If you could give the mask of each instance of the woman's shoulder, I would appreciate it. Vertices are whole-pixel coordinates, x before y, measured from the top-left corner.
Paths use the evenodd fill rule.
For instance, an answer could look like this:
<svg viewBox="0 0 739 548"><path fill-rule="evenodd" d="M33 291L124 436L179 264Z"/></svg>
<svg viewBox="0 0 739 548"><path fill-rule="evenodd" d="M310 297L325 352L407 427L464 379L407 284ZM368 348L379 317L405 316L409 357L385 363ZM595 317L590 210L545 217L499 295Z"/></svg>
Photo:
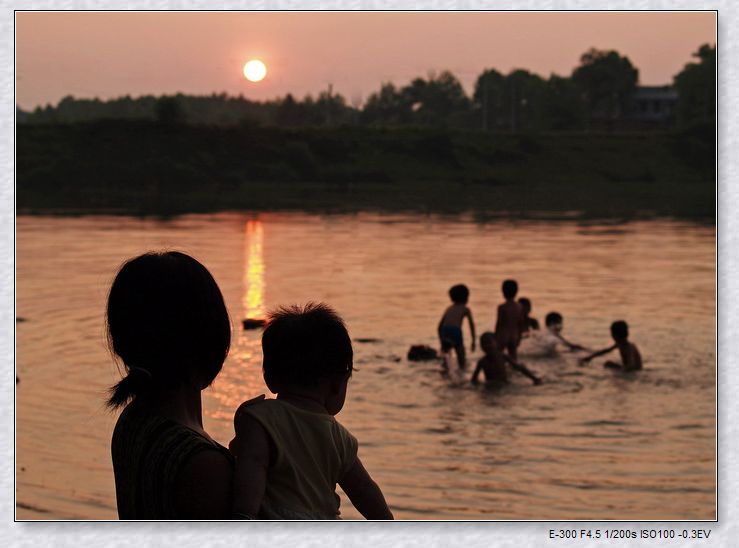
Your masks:
<svg viewBox="0 0 739 548"><path fill-rule="evenodd" d="M169 459L170 454L177 453L179 458L173 459L177 462L184 463L191 454L207 451L219 453L228 458L230 454L227 449L208 437L172 419L145 410L130 404L120 415L115 427L112 440L112 449L114 461L117 453L124 452L128 454L146 452L150 458L155 458Z"/></svg>

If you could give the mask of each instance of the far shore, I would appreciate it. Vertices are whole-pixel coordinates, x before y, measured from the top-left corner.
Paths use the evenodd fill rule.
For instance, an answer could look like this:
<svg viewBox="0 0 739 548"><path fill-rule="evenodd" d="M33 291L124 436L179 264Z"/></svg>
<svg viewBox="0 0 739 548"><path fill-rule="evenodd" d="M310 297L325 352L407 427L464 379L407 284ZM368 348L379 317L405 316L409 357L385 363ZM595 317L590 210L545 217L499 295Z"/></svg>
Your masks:
<svg viewBox="0 0 739 548"><path fill-rule="evenodd" d="M337 212L379 211L454 214L469 212L480 218L583 218L624 219L667 217L711 222L715 221L715 181L713 143L707 144L706 132L685 132L504 134L438 129L373 129L352 127L288 129L261 127L220 128L200 126L170 126L149 122L106 121L86 124L39 126L20 125L17 129L16 205L18 214L78 215L83 214L158 215L239 210Z"/></svg>

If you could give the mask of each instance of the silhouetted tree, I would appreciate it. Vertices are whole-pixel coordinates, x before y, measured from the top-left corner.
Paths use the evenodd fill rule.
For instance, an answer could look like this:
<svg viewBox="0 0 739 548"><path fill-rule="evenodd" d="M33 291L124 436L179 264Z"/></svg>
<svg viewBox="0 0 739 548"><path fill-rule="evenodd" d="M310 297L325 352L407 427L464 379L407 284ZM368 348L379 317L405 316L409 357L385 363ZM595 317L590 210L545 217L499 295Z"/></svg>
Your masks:
<svg viewBox="0 0 739 548"><path fill-rule="evenodd" d="M371 94L365 104L360 116L360 120L363 124L374 125L399 125L409 123L412 118L411 104L407 96L406 96L391 83L384 83L379 91Z"/></svg>
<svg viewBox="0 0 739 548"><path fill-rule="evenodd" d="M513 131L542 129L542 105L545 87L545 83L542 78L525 70L518 69L513 71L505 77L503 98L504 114L507 119L509 128Z"/></svg>
<svg viewBox="0 0 739 548"><path fill-rule="evenodd" d="M177 97L162 96L156 103L155 110L156 119L160 124L170 125L182 123L185 121L185 113Z"/></svg>
<svg viewBox="0 0 739 548"><path fill-rule="evenodd" d="M494 69L487 69L477 79L473 94L474 105L479 111L481 121L480 126L483 130L488 130L497 128L504 124L503 117L504 105L505 79L503 75Z"/></svg>
<svg viewBox="0 0 739 548"><path fill-rule="evenodd" d="M686 64L682 71L674 77L674 84L678 94L676 109L677 121L680 126L686 126L698 123L715 123L716 65L716 48L704 43L693 55L699 61Z"/></svg>
<svg viewBox="0 0 739 548"><path fill-rule="evenodd" d="M581 56L581 64L572 72L572 79L580 88L588 107L588 114L591 121L595 118L603 118L609 123L627 110L628 103L636 87L638 80L638 70L634 68L629 59L620 55L615 50L603 51L595 49L591 49Z"/></svg>
<svg viewBox="0 0 739 548"><path fill-rule="evenodd" d="M427 80L416 78L407 86L402 89L403 101L411 106L413 122L421 125L442 126L454 125L455 119L469 112L471 103L462 86L455 76L448 71L444 71L438 75L431 74Z"/></svg>
<svg viewBox="0 0 739 548"><path fill-rule="evenodd" d="M550 130L567 130L582 129L585 123L586 107L577 87L571 79L562 77L552 74L545 86L542 106L543 126Z"/></svg>

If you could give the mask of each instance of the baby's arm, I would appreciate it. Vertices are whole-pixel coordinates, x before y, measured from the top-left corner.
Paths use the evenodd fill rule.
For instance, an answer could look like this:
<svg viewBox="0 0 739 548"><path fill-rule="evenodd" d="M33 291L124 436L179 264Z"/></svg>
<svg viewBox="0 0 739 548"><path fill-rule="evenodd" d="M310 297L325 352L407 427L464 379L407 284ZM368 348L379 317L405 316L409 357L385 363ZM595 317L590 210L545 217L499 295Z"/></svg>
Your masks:
<svg viewBox="0 0 739 548"><path fill-rule="evenodd" d="M234 477L234 489L233 512L235 518L255 519L259 511L266 487L266 480L270 459L270 447L268 435L262 426L252 416L245 414L237 415L236 428L236 436L228 447L236 458L236 467Z"/></svg>
<svg viewBox="0 0 739 548"><path fill-rule="evenodd" d="M468 307L466 310L466 314L469 324L471 335L472 342L471 343L471 351L474 351L476 346L476 338L474 322L472 316L471 311Z"/></svg>
<svg viewBox="0 0 739 548"><path fill-rule="evenodd" d="M390 520L394 519L392 514L389 509L382 493L379 487L372 479L366 470L358 457L357 457L354 463L344 475L338 483L341 487L357 510L367 519L378 520Z"/></svg>
<svg viewBox="0 0 739 548"><path fill-rule="evenodd" d="M582 365L586 364L591 360L596 357L606 354L616 349L618 345L612 345L612 346L599 351L597 351L581 359L580 359L579 363Z"/></svg>

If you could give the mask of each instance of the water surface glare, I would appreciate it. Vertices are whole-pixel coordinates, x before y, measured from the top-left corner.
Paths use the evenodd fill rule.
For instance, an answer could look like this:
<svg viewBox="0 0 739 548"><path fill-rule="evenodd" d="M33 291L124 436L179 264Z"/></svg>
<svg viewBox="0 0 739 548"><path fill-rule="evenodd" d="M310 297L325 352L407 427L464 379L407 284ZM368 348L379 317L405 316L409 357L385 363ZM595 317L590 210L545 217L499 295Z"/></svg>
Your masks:
<svg viewBox="0 0 739 548"><path fill-rule="evenodd" d="M241 320L282 304L325 301L342 313L353 337L378 341L354 344L356 372L350 382L347 403L337 418L360 440L360 458L383 490L397 519L713 519L715 515L715 228L665 220L615 225L571 222L475 222L471 219L415 215L219 214L161 220L112 217L18 217L17 222L17 315L25 320L17 324L16 450L17 518L111 519L117 517L109 445L115 417L104 410L105 390L119 378L104 341L104 309L108 288L121 261L151 249L177 249L192 254L210 269L223 291L234 325L233 348L220 376L204 396L205 428L224 445L232 438L231 415L242 400L267 392L261 377L260 331L241 331ZM645 371L629 377L612 375L597 358L586 368L577 367L575 354L565 352L555 358L522 358L546 381L540 387L517 375L510 386L495 392L469 386L453 387L440 374L437 362L408 362L404 356L411 343L436 345L435 330L452 284L467 283L478 333L493 328L495 307L501 300L500 281L515 277L541 323L551 309L564 314L566 338L594 349L610 344L609 324L625 318L645 360ZM360 516L342 494L343 518Z"/></svg>

